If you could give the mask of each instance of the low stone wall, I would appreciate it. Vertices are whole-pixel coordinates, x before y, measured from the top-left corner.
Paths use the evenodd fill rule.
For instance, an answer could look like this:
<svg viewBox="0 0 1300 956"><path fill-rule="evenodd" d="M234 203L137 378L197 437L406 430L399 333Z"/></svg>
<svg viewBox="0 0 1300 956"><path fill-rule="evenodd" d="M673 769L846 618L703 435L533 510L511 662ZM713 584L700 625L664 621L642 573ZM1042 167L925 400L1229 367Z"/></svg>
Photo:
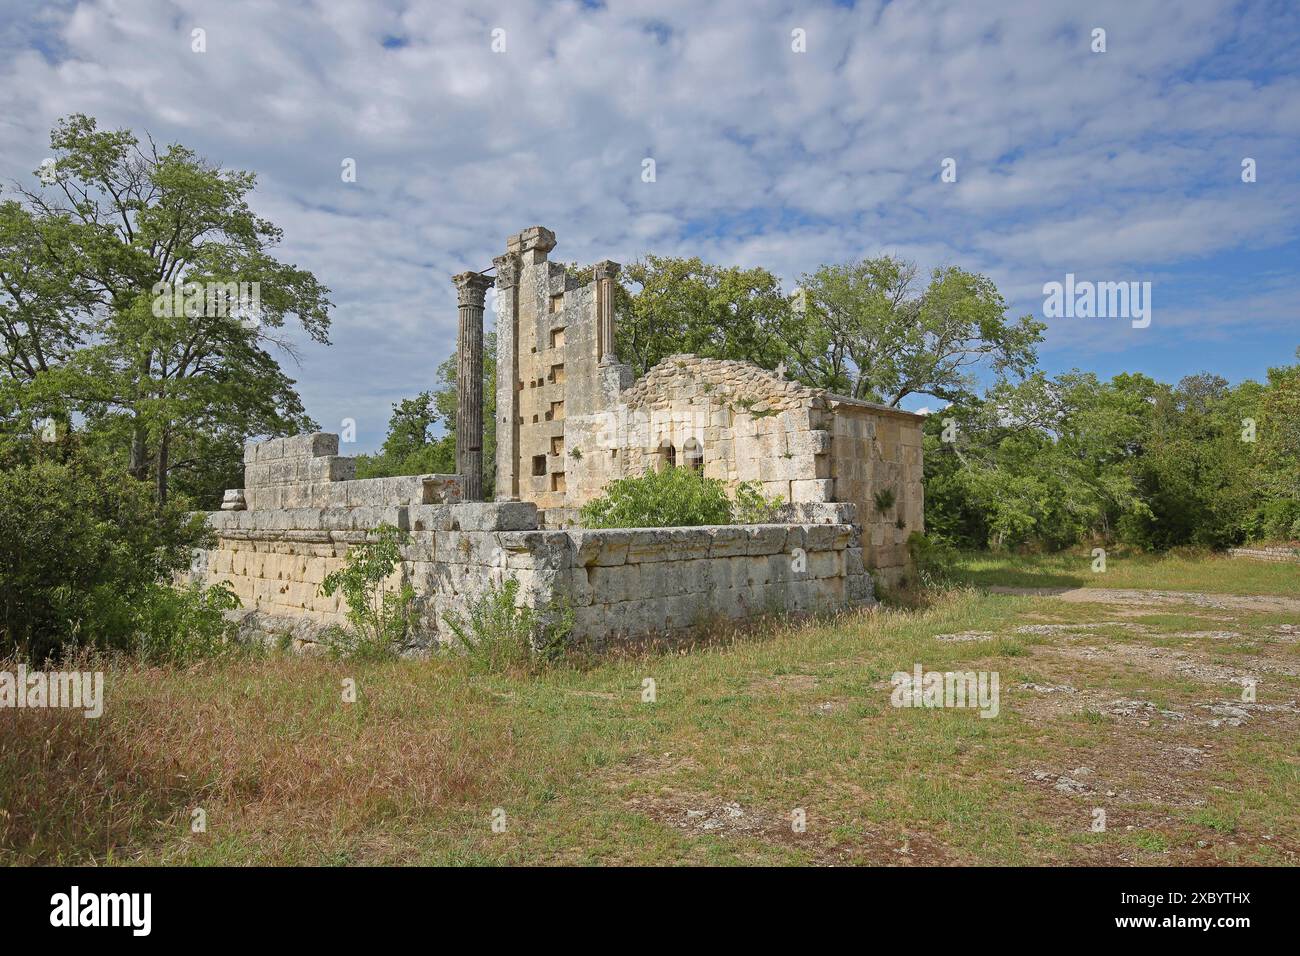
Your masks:
<svg viewBox="0 0 1300 956"><path fill-rule="evenodd" d="M575 640L590 643L682 633L720 620L740 620L772 612L820 612L873 602L871 577L864 571L858 531L849 524L806 524L572 531L517 527L535 522L535 509L526 502L258 512L219 512L210 517L219 542L199 564L198 578L207 584L227 581L242 602L245 627L269 637L284 634L301 643L316 642L327 627L347 622L341 596L323 597L319 587L329 573L343 567L348 551L385 522L410 531L402 562L386 586L410 582L416 593L416 611L423 647L451 640L445 614L462 614L491 588L513 577L520 582L519 603L543 611L572 608Z"/></svg>
<svg viewBox="0 0 1300 956"><path fill-rule="evenodd" d="M337 457L337 435L313 434L249 445L245 452L245 488L228 491L222 511L207 516L217 544L195 561L192 578L207 585L227 582L244 605L238 616L246 633L268 639L286 636L298 644L317 643L328 628L347 624L343 596L325 597L319 589L328 575L343 568L350 548L372 539L379 527L389 525L408 533L400 564L383 587L413 586L419 635L412 646L426 647L452 640L447 615L464 615L474 602L512 577L519 582L518 603L545 613L571 609L574 640L592 644L681 633L721 620L740 620L772 612L819 612L873 602L872 580L865 568L855 505L805 501L784 506L774 524L654 529L581 530L540 526L538 506L530 502L462 502L458 476L434 475L363 480L352 479L352 459Z"/></svg>
<svg viewBox="0 0 1300 956"><path fill-rule="evenodd" d="M1280 547L1264 547L1262 548L1229 548L1229 556L1236 558L1245 558L1257 560L1281 562L1293 562L1300 563L1300 548Z"/></svg>

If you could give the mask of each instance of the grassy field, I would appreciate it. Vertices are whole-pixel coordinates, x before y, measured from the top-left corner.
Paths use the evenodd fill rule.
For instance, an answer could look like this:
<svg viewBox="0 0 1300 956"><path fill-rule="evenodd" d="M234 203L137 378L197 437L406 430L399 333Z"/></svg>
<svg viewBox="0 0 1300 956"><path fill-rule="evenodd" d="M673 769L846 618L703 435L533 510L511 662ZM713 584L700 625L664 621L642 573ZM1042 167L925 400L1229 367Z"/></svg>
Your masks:
<svg viewBox="0 0 1300 956"><path fill-rule="evenodd" d="M356 664L283 656L176 671L121 665L107 670L105 715L97 721L64 712L0 710L0 862L201 864L1293 864L1300 859L1300 763L1295 744L1300 726L1300 613L1195 606L1084 603L956 589L911 608L886 608L730 637L712 646L574 664L539 674L472 676L454 659ZM1288 594L1275 566L1243 561L1159 562L1112 562L1107 585L1177 589ZM987 720L971 709L904 709L891 706L891 673L922 667L998 672L1000 715ZM989 579L1072 576L1059 560L1005 564L967 558L964 573ZM1242 702L1242 678L1256 678L1256 702ZM356 681L357 702L343 702L343 681ZM191 832L197 808L206 815L206 832ZM643 701L646 678L654 680L656 701ZM1105 811L1105 832L1092 831L1098 809Z"/></svg>
<svg viewBox="0 0 1300 956"><path fill-rule="evenodd" d="M1094 558L1089 550L1076 550L1047 555L1021 555L981 552L960 553L957 567L959 580L977 586L1097 588L1134 588L1293 596L1300 597L1300 563L1263 562L1217 554L1178 554L1156 555L1139 552L1110 551L1106 554L1105 572L1093 572Z"/></svg>

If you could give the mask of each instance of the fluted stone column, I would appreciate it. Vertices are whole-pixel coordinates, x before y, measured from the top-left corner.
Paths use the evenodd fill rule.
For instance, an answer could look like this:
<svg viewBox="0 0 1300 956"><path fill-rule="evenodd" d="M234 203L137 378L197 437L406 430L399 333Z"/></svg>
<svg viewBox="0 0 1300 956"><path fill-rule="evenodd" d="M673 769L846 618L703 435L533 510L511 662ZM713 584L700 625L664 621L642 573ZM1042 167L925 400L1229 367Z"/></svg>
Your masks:
<svg viewBox="0 0 1300 956"><path fill-rule="evenodd" d="M483 398L482 389L483 359L483 324L485 293L493 281L477 272L465 272L452 277L458 293L458 396L456 442L456 470L464 478L464 499L468 501L483 501Z"/></svg>
<svg viewBox="0 0 1300 956"><path fill-rule="evenodd" d="M614 280L621 268L619 264L609 260L605 260L594 264L594 275L596 282L596 298L599 363L603 365L617 362L614 344L615 333L614 320Z"/></svg>
<svg viewBox="0 0 1300 956"><path fill-rule="evenodd" d="M496 412L497 416L496 439L496 469L495 498L501 501L519 499L520 392L519 387L518 323L520 262L518 254L508 253L493 259L496 270L497 307L496 318L497 352Z"/></svg>

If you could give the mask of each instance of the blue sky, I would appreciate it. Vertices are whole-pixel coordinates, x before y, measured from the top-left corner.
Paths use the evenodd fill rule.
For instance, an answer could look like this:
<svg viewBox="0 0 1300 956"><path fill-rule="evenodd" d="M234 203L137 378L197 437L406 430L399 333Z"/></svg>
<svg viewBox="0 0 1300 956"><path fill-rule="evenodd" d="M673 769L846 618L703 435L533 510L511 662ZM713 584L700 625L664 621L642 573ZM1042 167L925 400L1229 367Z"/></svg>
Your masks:
<svg viewBox="0 0 1300 956"><path fill-rule="evenodd" d="M1153 323L1141 330L1120 319L1052 319L1040 359L1047 370L1142 371L1168 381L1206 369L1236 381L1291 361L1300 339L1300 11L1294 3L1009 2L1005 3L531 2L191 2L187 0L0 1L0 182L26 179L48 154L49 127L71 111L193 146L214 162L259 173L254 207L286 230L280 256L316 272L335 298L333 347L302 346L300 366L285 358L310 412L328 431L355 417L360 452L381 442L391 403L431 386L435 367L454 347L453 273L487 266L511 232L539 223L558 233L557 258L629 261L650 251L773 269L789 288L820 264L894 252L929 268L947 263L991 275L1017 314L1042 314L1042 284L1065 278L1152 282ZM1244 157L1256 160L1257 182L1240 181ZM357 182L341 181L343 159L356 159ZM957 182L942 182L941 162L956 159ZM656 160L656 182L640 179L645 157ZM207 52L192 51L192 30L205 30ZM1106 52L1091 50L1095 28L1106 30ZM806 53L792 50L793 30L806 36ZM505 52L491 50L496 29L504 30Z"/></svg>

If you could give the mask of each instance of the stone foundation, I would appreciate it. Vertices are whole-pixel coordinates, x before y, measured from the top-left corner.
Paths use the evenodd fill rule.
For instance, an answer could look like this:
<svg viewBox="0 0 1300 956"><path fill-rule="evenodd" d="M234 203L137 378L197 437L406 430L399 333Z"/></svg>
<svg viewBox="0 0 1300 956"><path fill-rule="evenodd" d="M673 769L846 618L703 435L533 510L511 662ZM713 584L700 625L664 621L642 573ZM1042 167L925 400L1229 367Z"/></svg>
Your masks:
<svg viewBox="0 0 1300 956"><path fill-rule="evenodd" d="M526 522L518 503L469 504L268 512L218 512L210 516L219 544L206 554L199 577L206 584L227 581L243 603L246 627L311 643L330 625L347 624L341 596L325 597L319 587L328 574L343 567L349 548L366 540L381 523L411 530L402 563L385 586L395 588L404 580L413 584L423 647L450 641L445 614L462 614L491 587L514 577L520 584L518 603L543 611L572 608L574 620L573 640L594 643L677 634L721 620L740 620L775 612L822 612L874 602L871 578L864 570L858 530L851 524L804 524L578 531L512 528Z"/></svg>
<svg viewBox="0 0 1300 956"><path fill-rule="evenodd" d="M208 585L227 581L244 606L239 615L244 631L270 639L287 637L300 646L319 641L327 627L347 624L342 596L322 596L320 588L327 575L344 567L349 548L371 539L378 528L389 524L410 534L399 565L385 586L413 585L419 634L412 647L430 647L453 640L445 615L466 613L473 603L512 577L520 583L518 603L544 613L572 609L574 641L593 644L665 636L700 629L720 620L737 621L775 612L823 612L874 602L872 580L865 568L855 505L815 502L788 505L777 524L605 530L541 529L537 506L530 502L461 502L457 476L331 481L349 470L335 454L334 435L280 439L269 455L256 445L246 451L246 510L224 510L207 515L217 543L195 563L194 578Z"/></svg>

